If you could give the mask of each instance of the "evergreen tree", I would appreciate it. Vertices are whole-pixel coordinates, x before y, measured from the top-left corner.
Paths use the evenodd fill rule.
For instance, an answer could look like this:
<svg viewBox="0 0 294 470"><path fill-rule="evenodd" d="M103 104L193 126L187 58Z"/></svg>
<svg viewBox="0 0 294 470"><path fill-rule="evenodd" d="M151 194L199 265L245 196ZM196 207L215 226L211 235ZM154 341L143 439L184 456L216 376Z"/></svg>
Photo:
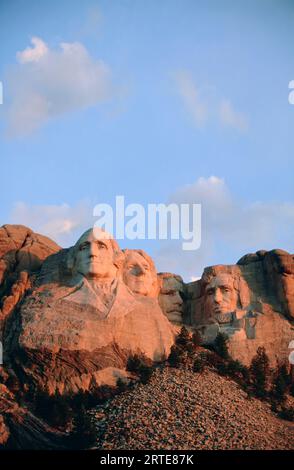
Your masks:
<svg viewBox="0 0 294 470"><path fill-rule="evenodd" d="M192 335L192 343L196 349L198 347L201 345L202 339L200 334L198 330L194 330L193 334Z"/></svg>
<svg viewBox="0 0 294 470"><path fill-rule="evenodd" d="M176 344L174 344L171 348L171 350L168 359L169 364L173 367L179 368L178 367L183 363L183 359L184 353L183 349Z"/></svg>
<svg viewBox="0 0 294 470"><path fill-rule="evenodd" d="M139 354L136 354L129 357L127 363L127 369L128 371L136 373L140 378L141 382L145 384L149 381L153 373L153 365L152 361L143 354L137 355Z"/></svg>
<svg viewBox="0 0 294 470"><path fill-rule="evenodd" d="M286 398L286 395L289 383L289 377L287 368L286 364L280 364L282 365L278 365L274 373L274 376L272 388L272 394L275 400L276 400L280 403L284 402Z"/></svg>
<svg viewBox="0 0 294 470"><path fill-rule="evenodd" d="M228 336L223 333L218 333L214 343L214 349L217 354L222 358L227 360L228 358L229 360L228 344L227 346L228 340Z"/></svg>
<svg viewBox="0 0 294 470"><path fill-rule="evenodd" d="M202 373L204 371L205 365L205 360L203 360L203 357L199 356L195 359L195 360L193 364L193 372L200 373Z"/></svg>
<svg viewBox="0 0 294 470"><path fill-rule="evenodd" d="M94 425L90 417L87 413L85 408L83 405L77 413L74 419L74 430L70 438L70 442L73 448L84 449L91 447L96 442L97 433Z"/></svg>
<svg viewBox="0 0 294 470"><path fill-rule="evenodd" d="M67 397L62 395L58 391L53 395L48 395L48 393L44 391L36 392L35 399L35 412L49 424L52 426L60 427L64 427L73 417L73 411L71 406Z"/></svg>
<svg viewBox="0 0 294 470"><path fill-rule="evenodd" d="M175 343L179 346L183 348L187 347L191 340L190 338L190 334L184 325L181 329L180 333L177 335Z"/></svg>
<svg viewBox="0 0 294 470"><path fill-rule="evenodd" d="M269 359L267 355L264 347L259 347L256 354L253 358L250 367L250 374L253 387L256 396L263 398L267 396L267 391L270 374Z"/></svg>

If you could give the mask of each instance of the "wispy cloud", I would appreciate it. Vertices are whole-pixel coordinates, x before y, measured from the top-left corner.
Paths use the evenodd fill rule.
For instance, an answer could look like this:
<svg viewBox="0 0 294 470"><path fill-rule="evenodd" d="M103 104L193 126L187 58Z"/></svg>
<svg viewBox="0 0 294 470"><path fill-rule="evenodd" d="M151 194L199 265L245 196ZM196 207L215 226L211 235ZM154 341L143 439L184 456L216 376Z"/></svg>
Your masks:
<svg viewBox="0 0 294 470"><path fill-rule="evenodd" d="M196 81L188 70L182 70L174 74L177 92L181 98L185 107L192 119L194 124L197 128L202 128L210 123L216 123L221 126L234 129L243 132L247 131L249 126L247 117L244 113L237 111L230 100L226 98L217 95L215 91L208 87L201 87Z"/></svg>
<svg viewBox="0 0 294 470"><path fill-rule="evenodd" d="M224 98L220 103L219 108L219 114L220 122L225 126L234 128L242 132L246 131L248 128L248 122L244 114L239 112L235 111L230 101Z"/></svg>
<svg viewBox="0 0 294 470"><path fill-rule="evenodd" d="M101 60L97 60L90 56L86 48L80 42L68 43L61 43L57 49L51 49L41 38L33 37L31 41L33 45L17 53L18 64L10 69L6 79L8 96L6 114L8 125L8 134L13 135L21 135L30 133L52 118L74 111L98 105L102 102L112 97L114 93L110 68Z"/></svg>
<svg viewBox="0 0 294 470"><path fill-rule="evenodd" d="M93 209L87 201L82 201L74 206L65 203L58 205L30 205L24 202L19 202L15 203L10 216L10 223L21 224L28 226L35 231L51 238L63 246L68 246L72 244L76 241L83 231L92 226L95 220L92 213Z"/></svg>
<svg viewBox="0 0 294 470"><path fill-rule="evenodd" d="M183 70L175 74L175 78L177 86L178 91L183 100L186 107L190 113L193 119L196 126L201 127L205 124L208 118L208 109L206 104L202 100L200 95L200 91L194 82L190 74L186 71Z"/></svg>

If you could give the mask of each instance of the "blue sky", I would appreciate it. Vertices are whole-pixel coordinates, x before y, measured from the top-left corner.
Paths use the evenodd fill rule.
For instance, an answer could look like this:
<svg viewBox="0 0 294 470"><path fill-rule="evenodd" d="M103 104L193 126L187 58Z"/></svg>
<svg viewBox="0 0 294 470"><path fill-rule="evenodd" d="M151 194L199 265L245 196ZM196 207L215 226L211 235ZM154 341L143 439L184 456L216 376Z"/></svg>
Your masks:
<svg viewBox="0 0 294 470"><path fill-rule="evenodd" d="M293 140L294 108L288 101L288 84L294 77L294 3L290 1L179 1L64 1L0 0L1 29L0 78L4 88L4 102L0 107L1 200L0 223L22 223L50 236L64 246L72 244L80 233L94 222L92 207L99 202L114 203L115 195L124 195L127 203L202 202L202 246L197 252L183 253L176 243L137 240L121 242L121 247L145 248L155 259L158 269L176 271L187 279L200 275L204 266L221 263L234 263L246 252L279 247L291 252L294 228Z"/></svg>

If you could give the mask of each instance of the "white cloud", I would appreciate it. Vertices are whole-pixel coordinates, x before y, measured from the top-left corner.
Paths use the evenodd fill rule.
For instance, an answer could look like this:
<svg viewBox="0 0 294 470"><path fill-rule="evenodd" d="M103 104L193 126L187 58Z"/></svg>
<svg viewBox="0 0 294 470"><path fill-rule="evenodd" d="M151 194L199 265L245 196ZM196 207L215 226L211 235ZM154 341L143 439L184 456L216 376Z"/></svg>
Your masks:
<svg viewBox="0 0 294 470"><path fill-rule="evenodd" d="M51 238L62 246L67 246L72 245L81 234L85 230L92 226L95 221L92 214L92 208L89 203L83 201L73 206L64 203L59 205L29 205L23 202L19 202L14 205L10 218L10 223L20 224L25 225L37 232L47 236Z"/></svg>
<svg viewBox="0 0 294 470"><path fill-rule="evenodd" d="M214 88L205 87L204 88L197 84L188 70L182 70L174 75L178 94L180 95L186 108L192 119L194 124L197 128L201 128L210 123L216 123L221 126L231 128L243 132L247 131L249 126L247 118L244 113L242 113L236 110L230 100L216 95Z"/></svg>
<svg viewBox="0 0 294 470"><path fill-rule="evenodd" d="M201 99L200 94L200 90L196 86L189 72L185 70L178 72L175 76L178 91L183 100L185 105L190 113L196 126L201 127L205 124L208 118L208 112L207 107Z"/></svg>
<svg viewBox="0 0 294 470"><path fill-rule="evenodd" d="M220 122L224 125L230 127L234 128L242 132L248 130L248 123L245 115L241 113L234 110L232 105L229 100L223 99L220 104L219 111Z"/></svg>
<svg viewBox="0 0 294 470"><path fill-rule="evenodd" d="M237 199L229 189L224 180L215 176L207 178L200 177L193 184L184 186L175 191L170 197L168 202L183 203L202 203L202 243L200 249L196 251L182 251L181 241L168 241L160 243L160 248L155 256L158 267L162 271L171 271L181 274L185 279L190 280L192 276L201 276L204 267L212 264L225 263L235 263L244 254L262 249L282 248L291 252L294 234L294 202L258 202L250 203Z"/></svg>
<svg viewBox="0 0 294 470"><path fill-rule="evenodd" d="M92 58L85 47L80 42L70 43L61 43L57 49L49 49L42 39L33 37L32 42L34 46L17 53L19 64L9 70L6 80L7 84L8 106L7 110L8 131L9 135L21 135L30 133L50 119L63 115L69 112L87 108L91 106L95 106L112 97L114 92L111 81L111 73L109 68L103 61Z"/></svg>
<svg viewBox="0 0 294 470"><path fill-rule="evenodd" d="M33 47L28 47L22 51L17 53L17 58L20 63L37 62L48 52L48 48L45 42L41 39L37 37L32 37L31 42L33 45Z"/></svg>

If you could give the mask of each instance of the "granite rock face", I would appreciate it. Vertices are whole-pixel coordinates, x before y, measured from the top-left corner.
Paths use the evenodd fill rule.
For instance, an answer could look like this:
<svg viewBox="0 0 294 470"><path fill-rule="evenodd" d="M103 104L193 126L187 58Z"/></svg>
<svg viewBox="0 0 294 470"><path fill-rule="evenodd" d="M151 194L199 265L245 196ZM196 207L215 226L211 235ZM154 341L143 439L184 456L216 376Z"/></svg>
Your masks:
<svg viewBox="0 0 294 470"><path fill-rule="evenodd" d="M45 422L38 418L27 408L19 405L14 395L5 385L0 383L0 449L3 447L7 449L63 449L64 434L59 431L48 426Z"/></svg>
<svg viewBox="0 0 294 470"><path fill-rule="evenodd" d="M123 372L128 358L131 354L142 353L154 361L165 360L174 341L174 329L158 306L157 293L154 288L157 283L156 272L152 260L142 251L123 253L114 240L96 236L92 230L88 230L70 250L61 250L47 258L40 271L36 274L30 293L25 296L19 309L10 322L4 344L12 368L19 370L27 382L45 390L51 394L55 392L68 393L89 389L94 384L101 384L107 375L105 371L111 371L112 376L119 377Z"/></svg>
<svg viewBox="0 0 294 470"><path fill-rule="evenodd" d="M91 229L84 233L73 247L64 250L53 242L25 227L8 225L0 228L1 304L1 324L5 366L20 376L23 384L47 390L51 394L57 391L64 393L90 389L92 385L115 384L118 378L124 377L127 359L131 354L142 353L154 361L164 360L168 355L176 333L181 325L198 329L202 336L204 344L212 344L220 331L228 336L231 355L248 365L260 345L265 347L272 363L288 357L290 341L294 339L293 266L293 255L281 250L263 251L243 256L236 265L220 265L206 268L200 280L185 284L180 276L170 273L157 273L152 259L142 250L121 250L116 241Z"/></svg>
<svg viewBox="0 0 294 470"><path fill-rule="evenodd" d="M294 286L293 255L281 250L263 251L243 256L236 265L222 265L206 268L201 279L187 286L189 297L187 304L187 323L199 329L205 343L211 345L219 332L225 333L229 338L229 348L232 356L248 365L259 346L264 346L273 366L279 360L287 360L289 353L288 345L294 337L293 310L293 292Z"/></svg>
<svg viewBox="0 0 294 470"><path fill-rule="evenodd" d="M0 230L0 335L2 330L5 320L13 310L30 286L30 276L40 268L44 260L50 255L61 249L58 245L48 238L39 234L35 233L27 227L20 225L4 225Z"/></svg>
<svg viewBox="0 0 294 470"><path fill-rule="evenodd" d="M21 404L7 384L12 377L17 379L20 392L25 396L27 391L44 391L48 393L73 394L105 384L116 386L118 379L127 379L126 365L129 355L143 353L154 361L163 361L168 355L176 334L183 325L200 332L204 344L213 344L219 332L228 335L231 356L248 365L259 346L265 346L272 365L289 357L289 343L294 339L294 278L293 255L281 250L261 251L243 256L236 265L219 265L206 268L198 281L185 284L180 276L170 273L157 273L152 259L142 250L121 250L116 241L92 229L84 233L73 247L64 250L47 238L33 232L26 227L5 225L0 230L0 360L3 352L4 367L0 369L0 446L16 448L62 448L64 435L51 428Z"/></svg>
<svg viewBox="0 0 294 470"><path fill-rule="evenodd" d="M51 254L57 252L60 248L57 244L45 236L35 233L30 229L21 225L7 225L0 227L0 246L1 274L0 281L2 284L6 272L36 271L41 265L44 260Z"/></svg>

